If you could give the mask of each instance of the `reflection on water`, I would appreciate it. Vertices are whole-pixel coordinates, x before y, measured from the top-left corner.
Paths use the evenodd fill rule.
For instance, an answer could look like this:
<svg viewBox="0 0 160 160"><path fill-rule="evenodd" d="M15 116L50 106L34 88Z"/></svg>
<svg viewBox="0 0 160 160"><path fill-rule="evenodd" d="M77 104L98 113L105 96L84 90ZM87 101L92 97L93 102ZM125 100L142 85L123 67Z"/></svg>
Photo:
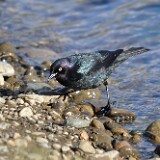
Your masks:
<svg viewBox="0 0 160 160"><path fill-rule="evenodd" d="M132 46L143 46L152 49L152 51L136 57L129 60L119 67L116 70L114 74L111 77L117 81L110 86L111 97L117 102L117 107L121 107L135 111L138 117L136 121L130 128L139 129L145 129L148 124L154 120L160 118L159 112L160 102L160 48L160 32L159 28L160 24L160 2L157 0L131 0L126 2L125 0L114 1L108 0L95 0L91 1L87 0L52 0L44 1L28 0L24 1L20 0L7 0L5 1L0 1L0 19L1 23L0 28L0 41L10 41L19 46L24 46L28 47L37 46L41 48L49 48L59 53L63 56L78 51L90 51L98 49L107 49L128 48ZM145 152L144 144L138 146L142 152ZM142 142L147 144L152 150L152 145L146 142Z"/></svg>

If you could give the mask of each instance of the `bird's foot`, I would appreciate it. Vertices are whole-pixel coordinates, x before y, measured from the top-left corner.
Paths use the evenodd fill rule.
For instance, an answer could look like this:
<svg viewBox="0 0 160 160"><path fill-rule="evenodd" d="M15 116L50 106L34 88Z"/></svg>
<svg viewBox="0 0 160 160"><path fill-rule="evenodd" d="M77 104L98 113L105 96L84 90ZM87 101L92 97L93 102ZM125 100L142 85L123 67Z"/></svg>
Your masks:
<svg viewBox="0 0 160 160"><path fill-rule="evenodd" d="M59 95L58 99L61 99L59 98L63 97L63 101L65 101L67 97L71 99L74 98L70 95L70 91L69 93L64 93L63 95Z"/></svg>
<svg viewBox="0 0 160 160"><path fill-rule="evenodd" d="M98 111L98 116L106 116L110 114L111 110L111 108L110 103L106 103L108 104L104 107L101 107L100 111Z"/></svg>

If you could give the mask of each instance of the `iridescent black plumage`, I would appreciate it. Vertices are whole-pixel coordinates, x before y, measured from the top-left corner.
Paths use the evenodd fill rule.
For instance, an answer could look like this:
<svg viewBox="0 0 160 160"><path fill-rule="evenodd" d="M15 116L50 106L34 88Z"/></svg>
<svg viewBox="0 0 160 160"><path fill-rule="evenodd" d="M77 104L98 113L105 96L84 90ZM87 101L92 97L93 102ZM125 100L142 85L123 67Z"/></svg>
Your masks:
<svg viewBox="0 0 160 160"><path fill-rule="evenodd" d="M54 77L61 84L69 88L76 90L88 89L97 87L101 84L106 84L106 82L110 75L116 67L130 57L147 51L150 50L142 47L138 47L140 48L131 48L127 50L119 49L115 51L102 50L90 53L82 53L74 55L68 56L68 57L56 60L51 66L49 79L53 78Z"/></svg>

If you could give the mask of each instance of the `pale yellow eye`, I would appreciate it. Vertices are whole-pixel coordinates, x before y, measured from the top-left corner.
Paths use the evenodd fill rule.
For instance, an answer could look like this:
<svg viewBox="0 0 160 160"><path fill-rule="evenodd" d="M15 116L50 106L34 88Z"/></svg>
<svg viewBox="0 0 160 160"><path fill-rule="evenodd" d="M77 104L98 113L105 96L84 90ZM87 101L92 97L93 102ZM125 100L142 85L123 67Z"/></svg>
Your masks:
<svg viewBox="0 0 160 160"><path fill-rule="evenodd" d="M61 72L63 70L62 67L59 67L58 71Z"/></svg>

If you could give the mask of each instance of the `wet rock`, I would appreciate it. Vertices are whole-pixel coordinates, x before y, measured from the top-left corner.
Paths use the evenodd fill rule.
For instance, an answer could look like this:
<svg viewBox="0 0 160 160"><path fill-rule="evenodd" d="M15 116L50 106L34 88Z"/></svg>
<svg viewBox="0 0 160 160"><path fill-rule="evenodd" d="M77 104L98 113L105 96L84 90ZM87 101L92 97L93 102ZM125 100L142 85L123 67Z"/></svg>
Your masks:
<svg viewBox="0 0 160 160"><path fill-rule="evenodd" d="M93 106L90 104L83 104L79 105L74 106L78 108L78 111L79 109L81 113L82 112L86 114L92 116L90 117L94 116L94 106Z"/></svg>
<svg viewBox="0 0 160 160"><path fill-rule="evenodd" d="M98 160L120 160L119 153L119 152L115 150L113 150L100 154L95 154L95 156L91 157L91 159Z"/></svg>
<svg viewBox="0 0 160 160"><path fill-rule="evenodd" d="M11 67L13 66L6 62L0 62L0 73L4 76L5 76L9 77L14 75L15 73L15 71L13 67Z"/></svg>
<svg viewBox="0 0 160 160"><path fill-rule="evenodd" d="M2 52L9 53L15 53L16 51L15 47L13 46L14 45L9 42L3 42L1 43L0 44L0 53L4 53Z"/></svg>
<svg viewBox="0 0 160 160"><path fill-rule="evenodd" d="M99 99L101 97L101 93L98 88L96 89L91 89L78 91L71 93L72 99L72 101L76 102L74 103L79 103L85 101L85 100L94 99Z"/></svg>
<svg viewBox="0 0 160 160"><path fill-rule="evenodd" d="M136 135L133 135L131 139L132 143L136 144L140 142L142 138L142 136L138 134L134 134Z"/></svg>
<svg viewBox="0 0 160 160"><path fill-rule="evenodd" d="M158 143L160 143L160 120L155 120L157 121L152 122L147 128L145 132L145 135L150 138L153 142Z"/></svg>
<svg viewBox="0 0 160 160"><path fill-rule="evenodd" d="M136 117L136 114L133 112L128 110L120 109L112 109L109 115L108 116L115 120L117 123L130 123L134 121Z"/></svg>
<svg viewBox="0 0 160 160"><path fill-rule="evenodd" d="M42 68L44 71L49 70L52 63L52 62L48 60L49 61L43 61L41 67L42 65Z"/></svg>
<svg viewBox="0 0 160 160"><path fill-rule="evenodd" d="M154 152L160 156L160 145L158 145L155 150Z"/></svg>
<svg viewBox="0 0 160 160"><path fill-rule="evenodd" d="M22 117L29 117L33 116L33 112L31 108L30 107L26 107L22 109L19 114L21 118Z"/></svg>
<svg viewBox="0 0 160 160"><path fill-rule="evenodd" d="M93 121L91 123L92 126L97 128L98 129L105 129L105 128L102 122L101 122L97 119L93 119Z"/></svg>
<svg viewBox="0 0 160 160"><path fill-rule="evenodd" d="M100 130L95 128L96 129L91 130L89 134L90 139L91 139L93 140L95 145L105 150L108 150L113 148L112 145L112 141L113 139L108 132L104 130Z"/></svg>
<svg viewBox="0 0 160 160"><path fill-rule="evenodd" d="M89 141L80 141L79 148L80 149L84 152L89 153L95 153L95 150Z"/></svg>
<svg viewBox="0 0 160 160"><path fill-rule="evenodd" d="M131 147L127 146L125 146L119 149L120 155L121 157L128 158L133 157L137 159L140 159L141 155L140 154L137 150L130 146Z"/></svg>
<svg viewBox="0 0 160 160"><path fill-rule="evenodd" d="M120 141L118 142L113 142L113 145L116 150L119 150L124 147L130 147L132 146L128 143L130 142L124 141Z"/></svg>
<svg viewBox="0 0 160 160"><path fill-rule="evenodd" d="M129 130L125 129L120 125L111 119L106 117L105 116L105 120L104 124L105 128L110 130L112 133L123 137L124 138L128 139L132 137L131 136L128 131Z"/></svg>
<svg viewBox="0 0 160 160"><path fill-rule="evenodd" d="M0 86L3 86L4 84L4 78L2 74L0 72Z"/></svg>

